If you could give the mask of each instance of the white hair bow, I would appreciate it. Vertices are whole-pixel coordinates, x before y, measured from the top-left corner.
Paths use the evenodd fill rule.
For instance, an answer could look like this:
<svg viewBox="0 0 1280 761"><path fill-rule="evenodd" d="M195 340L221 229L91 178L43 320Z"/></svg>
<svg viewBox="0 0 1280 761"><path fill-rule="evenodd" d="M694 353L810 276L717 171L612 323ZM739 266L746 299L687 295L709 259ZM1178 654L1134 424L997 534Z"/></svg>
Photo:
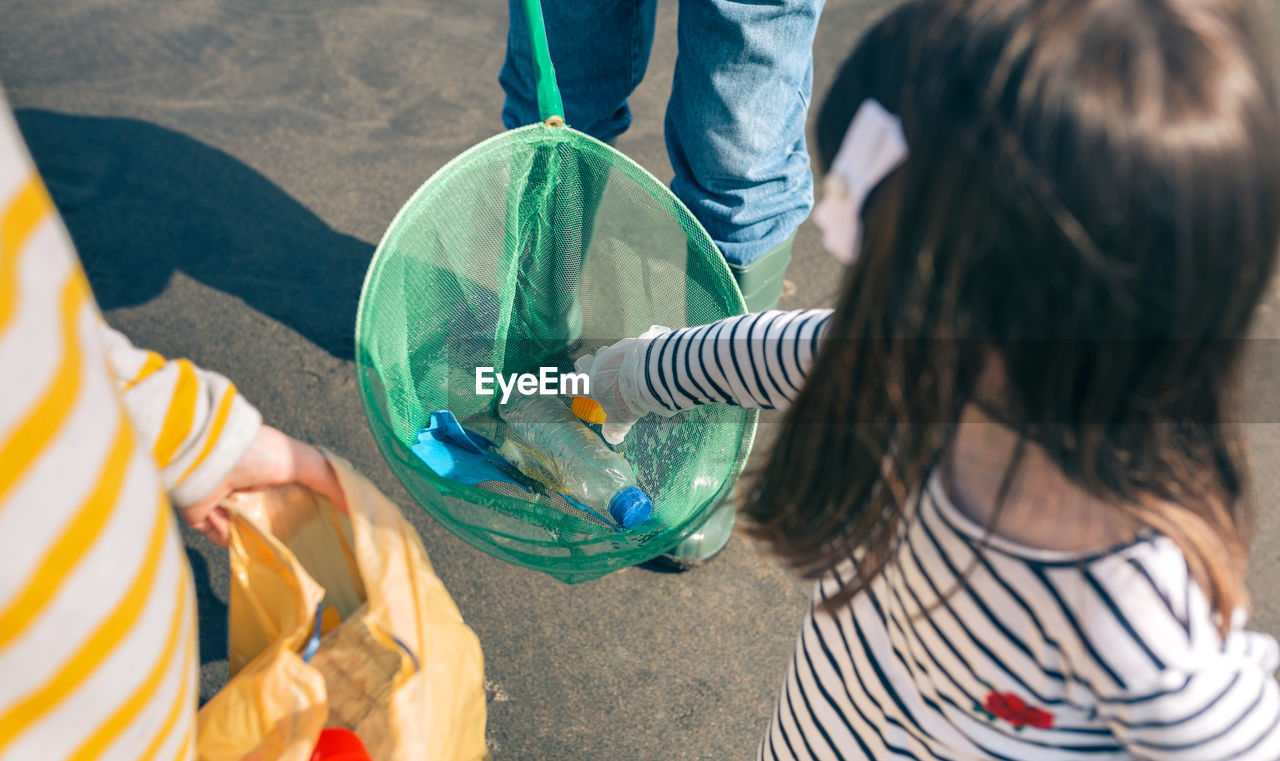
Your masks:
<svg viewBox="0 0 1280 761"><path fill-rule="evenodd" d="M882 180L906 160L908 149L900 120L874 100L868 99L861 104L852 120L825 180L823 197L813 211L814 220L822 230L824 246L843 264L851 264L859 251L862 240L862 207L868 195Z"/></svg>

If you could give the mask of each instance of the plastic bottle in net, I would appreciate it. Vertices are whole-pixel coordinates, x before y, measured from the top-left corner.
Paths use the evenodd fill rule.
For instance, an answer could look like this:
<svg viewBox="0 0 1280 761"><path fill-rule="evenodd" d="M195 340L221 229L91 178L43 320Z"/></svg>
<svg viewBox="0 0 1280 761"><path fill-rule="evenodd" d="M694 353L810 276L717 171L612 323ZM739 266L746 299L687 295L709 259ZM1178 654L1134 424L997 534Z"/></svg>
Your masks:
<svg viewBox="0 0 1280 761"><path fill-rule="evenodd" d="M530 395L517 397L498 409L507 429L498 453L526 475L608 517L623 528L629 528L645 521L653 511L652 499L639 488L631 465L581 422L561 400L553 396Z"/></svg>

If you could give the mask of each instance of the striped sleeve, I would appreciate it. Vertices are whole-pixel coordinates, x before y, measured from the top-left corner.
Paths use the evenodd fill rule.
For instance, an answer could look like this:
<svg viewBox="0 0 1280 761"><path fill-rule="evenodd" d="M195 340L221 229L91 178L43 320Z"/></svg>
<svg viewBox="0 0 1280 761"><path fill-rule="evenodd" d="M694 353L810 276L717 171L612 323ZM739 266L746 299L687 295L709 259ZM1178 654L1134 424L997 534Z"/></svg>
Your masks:
<svg viewBox="0 0 1280 761"><path fill-rule="evenodd" d="M753 409L784 409L796 398L811 367L831 314L829 309L773 311L740 315L702 326L680 329L655 338L648 346L644 364L645 381L642 391L650 408L674 412L713 402L726 403Z"/></svg>
<svg viewBox="0 0 1280 761"><path fill-rule="evenodd" d="M1263 634L1235 629L1218 648L1196 655L1194 665L1181 664L1163 669L1151 680L1131 686L1127 694L1100 703L1100 715L1124 747L1135 757L1155 761L1275 761L1280 758L1280 686L1274 674L1280 663L1276 640Z"/></svg>
<svg viewBox="0 0 1280 761"><path fill-rule="evenodd" d="M1280 685L1273 674L1280 665L1280 648L1271 636L1245 629L1246 613L1237 610L1226 638L1219 634L1206 595L1189 573L1184 557L1169 538L1154 536L1120 555L1101 559L1084 568L1049 571L1042 576L1082 643L1092 643L1091 658L1080 657L1076 668L1093 684L1099 718L1133 757L1163 761L1277 761L1280 757Z"/></svg>
<svg viewBox="0 0 1280 761"><path fill-rule="evenodd" d="M237 462L256 434L261 422L259 414L238 392L231 382L219 374L198 368L187 359L167 360L155 352L136 348L119 332L103 326L107 360L114 371L126 410L145 446L149 448L171 499L179 507L193 504L208 494Z"/></svg>

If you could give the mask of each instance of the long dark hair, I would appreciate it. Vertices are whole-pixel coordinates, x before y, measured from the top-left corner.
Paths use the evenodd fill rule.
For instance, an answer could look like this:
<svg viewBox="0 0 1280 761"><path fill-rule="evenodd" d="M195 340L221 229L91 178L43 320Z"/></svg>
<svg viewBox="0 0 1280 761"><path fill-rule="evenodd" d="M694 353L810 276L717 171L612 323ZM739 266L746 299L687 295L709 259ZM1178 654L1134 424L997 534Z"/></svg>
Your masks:
<svg viewBox="0 0 1280 761"><path fill-rule="evenodd" d="M1244 461L1226 420L1246 326L1273 270L1280 234L1280 129L1275 86L1252 10L1231 0L923 0L898 9L866 35L842 68L817 117L819 160L827 167L861 101L874 98L902 120L911 155L866 200L864 239L806 386L789 412L770 458L743 496L752 533L811 578L857 556L856 575L829 604L844 604L883 569L907 506L949 447L962 409L977 402L1039 446L1074 483L1177 542L1219 615L1245 604L1242 567L1249 538ZM1007 387L999 400L978 399L978 377L993 352L1007 369Z"/></svg>

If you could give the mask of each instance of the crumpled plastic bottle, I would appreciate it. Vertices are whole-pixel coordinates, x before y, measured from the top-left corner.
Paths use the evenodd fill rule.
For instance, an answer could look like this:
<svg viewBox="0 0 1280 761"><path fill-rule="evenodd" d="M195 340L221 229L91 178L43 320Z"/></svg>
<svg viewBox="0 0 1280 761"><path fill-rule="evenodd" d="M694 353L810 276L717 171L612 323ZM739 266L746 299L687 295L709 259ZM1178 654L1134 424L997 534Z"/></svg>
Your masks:
<svg viewBox="0 0 1280 761"><path fill-rule="evenodd" d="M516 397L498 409L507 429L499 454L526 475L612 519L620 527L629 528L647 520L653 509L652 499L638 487L633 468L623 457L612 450L557 397L531 395Z"/></svg>

